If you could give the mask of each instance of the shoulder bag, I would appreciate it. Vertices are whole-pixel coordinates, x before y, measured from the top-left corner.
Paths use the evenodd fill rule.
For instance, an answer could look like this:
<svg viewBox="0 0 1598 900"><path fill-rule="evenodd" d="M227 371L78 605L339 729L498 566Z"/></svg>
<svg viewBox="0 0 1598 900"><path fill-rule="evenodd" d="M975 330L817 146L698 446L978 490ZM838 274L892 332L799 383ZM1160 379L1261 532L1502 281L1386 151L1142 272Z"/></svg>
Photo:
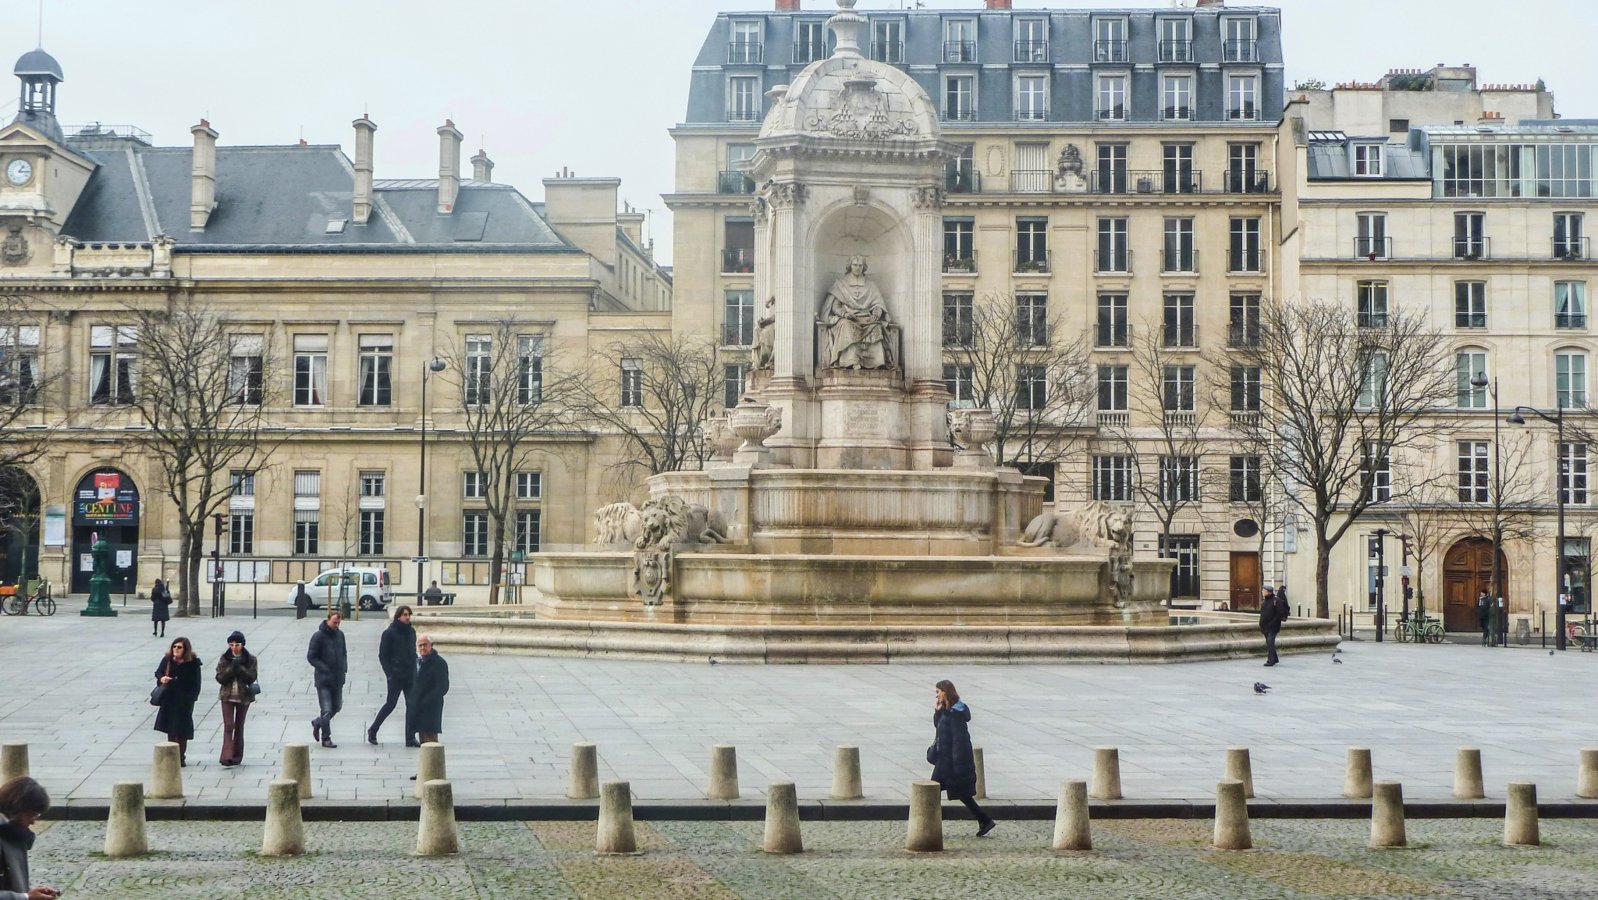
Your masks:
<svg viewBox="0 0 1598 900"><path fill-rule="evenodd" d="M168 684L158 683L152 690L149 697L149 702L151 706L159 707L168 687ZM170 674L170 658L169 656L164 670L165 674Z"/></svg>

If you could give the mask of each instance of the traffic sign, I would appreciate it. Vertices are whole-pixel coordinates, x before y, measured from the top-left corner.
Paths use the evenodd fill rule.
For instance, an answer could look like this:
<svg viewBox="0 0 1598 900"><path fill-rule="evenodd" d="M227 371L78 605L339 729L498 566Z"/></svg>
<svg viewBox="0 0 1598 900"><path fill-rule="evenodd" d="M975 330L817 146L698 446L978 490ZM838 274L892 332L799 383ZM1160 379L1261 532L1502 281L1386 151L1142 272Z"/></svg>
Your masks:
<svg viewBox="0 0 1598 900"><path fill-rule="evenodd" d="M430 561L429 557L425 556L411 556L410 561L414 563L426 563Z"/></svg>

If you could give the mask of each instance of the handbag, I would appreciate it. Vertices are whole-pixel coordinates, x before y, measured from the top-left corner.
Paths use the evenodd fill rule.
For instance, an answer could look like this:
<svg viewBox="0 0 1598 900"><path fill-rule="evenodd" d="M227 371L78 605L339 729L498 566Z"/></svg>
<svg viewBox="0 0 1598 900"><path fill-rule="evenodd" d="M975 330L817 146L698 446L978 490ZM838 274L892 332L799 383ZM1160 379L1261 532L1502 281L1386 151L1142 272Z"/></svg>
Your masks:
<svg viewBox="0 0 1598 900"><path fill-rule="evenodd" d="M932 765L936 765L937 747L936 741L932 744L928 746L926 753L926 762Z"/></svg>
<svg viewBox="0 0 1598 900"><path fill-rule="evenodd" d="M149 702L151 706L159 707L169 685L161 683L158 683L152 690L149 697ZM170 673L171 663L169 657L166 663L165 670L166 675Z"/></svg>
<svg viewBox="0 0 1598 900"><path fill-rule="evenodd" d="M259 696L261 692L261 687L259 681L253 681L245 687L246 693L252 697Z"/></svg>

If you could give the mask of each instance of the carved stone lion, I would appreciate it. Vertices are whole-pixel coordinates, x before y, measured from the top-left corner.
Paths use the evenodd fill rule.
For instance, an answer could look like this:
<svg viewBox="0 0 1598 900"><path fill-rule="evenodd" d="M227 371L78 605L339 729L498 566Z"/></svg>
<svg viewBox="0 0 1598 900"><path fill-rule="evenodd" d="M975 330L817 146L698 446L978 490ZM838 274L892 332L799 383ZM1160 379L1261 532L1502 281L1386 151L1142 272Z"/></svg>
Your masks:
<svg viewBox="0 0 1598 900"><path fill-rule="evenodd" d="M1078 546L1105 547L1131 546L1132 523L1130 514L1127 510L1095 501L1073 510L1045 512L1036 517L1027 525L1019 544L1028 547L1052 546L1062 548Z"/></svg>
<svg viewBox="0 0 1598 900"><path fill-rule="evenodd" d="M699 505L691 506L678 497L668 496L646 502L640 511L641 532L633 544L639 549L664 549L678 543L693 544L723 543L727 541L727 528L720 516Z"/></svg>
<svg viewBox="0 0 1598 900"><path fill-rule="evenodd" d="M595 533L594 544L630 543L636 541L642 533L642 521L639 510L629 502L617 502L602 507L594 513Z"/></svg>

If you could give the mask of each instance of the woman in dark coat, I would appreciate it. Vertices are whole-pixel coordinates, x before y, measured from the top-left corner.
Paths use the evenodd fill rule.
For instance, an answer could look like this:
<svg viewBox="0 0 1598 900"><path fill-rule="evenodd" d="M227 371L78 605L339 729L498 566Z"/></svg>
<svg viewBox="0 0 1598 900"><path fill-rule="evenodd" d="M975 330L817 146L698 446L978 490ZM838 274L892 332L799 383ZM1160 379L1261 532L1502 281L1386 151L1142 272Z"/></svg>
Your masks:
<svg viewBox="0 0 1598 900"><path fill-rule="evenodd" d="M972 711L962 702L952 681L944 680L937 683L934 716L936 740L928 750L928 762L934 764L932 779L938 782L950 800L960 800L979 823L978 837L985 836L997 825L975 802L977 773L968 726Z"/></svg>
<svg viewBox="0 0 1598 900"><path fill-rule="evenodd" d="M151 590L152 609L151 613L152 627L152 636L164 636L165 623L170 620L170 608L172 600L169 590L163 580L156 579Z"/></svg>
<svg viewBox="0 0 1598 900"><path fill-rule="evenodd" d="M154 674L158 684L166 685L154 723L154 730L165 733L169 741L177 743L180 750L180 764L186 767L186 747L195 730L193 711L201 691L201 661L195 655L189 639L178 636L171 645L171 652L163 657Z"/></svg>
<svg viewBox="0 0 1598 900"><path fill-rule="evenodd" d="M241 765L244 748L244 724L248 709L254 698L248 687L258 679L258 659L245 649L246 640L241 631L234 631L228 638L229 649L219 658L214 677L220 685L219 698L223 722L223 736L220 763L225 767Z"/></svg>

